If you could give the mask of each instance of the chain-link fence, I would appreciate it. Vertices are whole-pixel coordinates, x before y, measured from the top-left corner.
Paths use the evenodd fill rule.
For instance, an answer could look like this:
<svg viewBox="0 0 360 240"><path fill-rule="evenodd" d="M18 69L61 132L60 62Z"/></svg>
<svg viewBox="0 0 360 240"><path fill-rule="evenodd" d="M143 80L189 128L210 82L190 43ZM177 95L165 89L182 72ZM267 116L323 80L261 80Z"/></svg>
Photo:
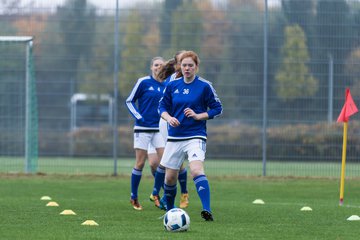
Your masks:
<svg viewBox="0 0 360 240"><path fill-rule="evenodd" d="M167 59L172 58L175 52L184 49L197 51L201 60L199 75L212 82L222 102L224 109L222 117L208 121L207 166L216 174L223 175L338 176L341 162L343 134L343 125L335 122L345 101L345 88L349 87L356 103L360 104L360 3L356 0L208 0L118 1L114 0L18 1L5 0L0 3L0 36L33 36L38 115L38 172L62 172L127 173L134 159L132 128L133 121L124 103L137 79L150 73L149 62L152 57L160 55ZM25 80L21 75L24 71L20 63L9 64L11 58L20 56L15 46L12 56L7 46L6 57L0 58L0 130L9 130L8 122L4 123L10 104L25 111L27 107L22 94L6 94L13 78ZM360 118L356 115L351 118L348 131L347 176L359 176L360 134ZM9 137L0 137L0 172L24 171L24 147L15 148L9 145ZM19 113L19 122L25 124L24 113Z"/></svg>

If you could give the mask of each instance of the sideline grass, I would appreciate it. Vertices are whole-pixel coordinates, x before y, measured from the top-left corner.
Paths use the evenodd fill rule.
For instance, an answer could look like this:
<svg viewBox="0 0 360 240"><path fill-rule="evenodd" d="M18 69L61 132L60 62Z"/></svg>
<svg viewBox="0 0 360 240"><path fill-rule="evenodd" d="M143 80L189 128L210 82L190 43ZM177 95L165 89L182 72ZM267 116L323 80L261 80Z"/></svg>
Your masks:
<svg viewBox="0 0 360 240"><path fill-rule="evenodd" d="M212 204L215 222L204 222L200 217L201 206L192 181L189 181L190 205L187 210L191 219L190 231L183 233L169 233L164 231L162 221L157 218L165 212L156 209L148 199L152 185L152 179L148 177L143 178L140 187L140 200L144 208L141 212L133 210L129 203L129 177L81 176L51 175L46 176L0 175L0 239L131 239L209 239L297 239L358 239L360 232L360 221L345 221L351 215L360 215L360 182L356 180L346 181L344 204L352 206L338 207L338 181L331 179L264 178L231 178L209 177L212 190ZM50 195L61 207L45 207L47 202L39 200L42 195ZM77 216L63 216L58 214L65 209L70 209L76 212ZM82 226L81 223L89 219L95 220L100 226ZM258 198L265 200L265 205L253 205L252 201ZM299 211L302 206L311 206L312 212Z"/></svg>

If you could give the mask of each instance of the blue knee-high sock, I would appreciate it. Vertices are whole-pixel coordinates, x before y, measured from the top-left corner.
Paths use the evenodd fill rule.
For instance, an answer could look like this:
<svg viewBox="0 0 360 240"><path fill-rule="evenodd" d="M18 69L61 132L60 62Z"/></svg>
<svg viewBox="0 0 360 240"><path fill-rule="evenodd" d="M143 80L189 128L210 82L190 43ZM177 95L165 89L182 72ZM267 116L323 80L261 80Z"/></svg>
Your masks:
<svg viewBox="0 0 360 240"><path fill-rule="evenodd" d="M154 186L152 194L155 195L159 195L161 188L164 184L165 173L165 169L160 167L158 167L155 174L154 185Z"/></svg>
<svg viewBox="0 0 360 240"><path fill-rule="evenodd" d="M185 167L184 169L179 172L178 178L179 184L180 182L181 193L188 193L187 186L187 171Z"/></svg>
<svg viewBox="0 0 360 240"><path fill-rule="evenodd" d="M174 203L177 191L177 186L176 184L171 186L165 183L164 186L164 193L166 197L167 206L167 211L172 210L170 209L174 208Z"/></svg>
<svg viewBox="0 0 360 240"><path fill-rule="evenodd" d="M208 181L205 175L200 175L196 177L193 180L195 184L197 192L199 196L204 210L207 210L211 212L210 203L210 190Z"/></svg>
<svg viewBox="0 0 360 240"><path fill-rule="evenodd" d="M131 178L131 199L135 199L138 198L138 189L142 175L142 170L139 170L135 168L133 168Z"/></svg>

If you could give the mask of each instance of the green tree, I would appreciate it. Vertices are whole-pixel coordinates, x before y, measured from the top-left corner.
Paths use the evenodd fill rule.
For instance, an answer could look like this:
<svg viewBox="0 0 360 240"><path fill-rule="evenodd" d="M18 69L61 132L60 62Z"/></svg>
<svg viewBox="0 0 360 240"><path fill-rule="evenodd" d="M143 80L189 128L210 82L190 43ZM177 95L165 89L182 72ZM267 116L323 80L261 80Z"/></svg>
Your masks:
<svg viewBox="0 0 360 240"><path fill-rule="evenodd" d="M311 97L317 92L318 86L318 80L311 75L307 66L306 65L309 59L309 55L306 44L306 38L302 29L299 25L294 25L285 27L285 43L281 50L283 59L275 78L277 82L277 90L278 97L285 101L298 99L304 97Z"/></svg>
<svg viewBox="0 0 360 240"><path fill-rule="evenodd" d="M360 51L360 47L359 47L353 51L348 58L346 62L345 73L345 74L349 76L350 82L350 86L352 93L353 97L360 97Z"/></svg>
<svg viewBox="0 0 360 240"><path fill-rule="evenodd" d="M351 31L352 32L354 37L353 38L353 45L357 47L358 46L360 45L360 2L357 2L357 5L353 6L351 6L352 8L353 14L352 12L353 18L353 23Z"/></svg>
<svg viewBox="0 0 360 240"><path fill-rule="evenodd" d="M206 12L206 14L202 14L202 21L203 35L201 45L201 59L211 59L211 61L206 61L202 62L201 67L202 73L206 74L206 79L210 80L215 84L218 79L221 67L221 62L220 57L225 55L224 54L225 47L223 43L224 37L228 30L228 25L226 19L225 12L218 9L212 4L211 0L204 0L199 3L197 3L198 7L201 12Z"/></svg>
<svg viewBox="0 0 360 240"><path fill-rule="evenodd" d="M171 31L172 21L171 23L173 13L177 8L177 7L182 5L183 0L165 0L163 4L164 4L163 9L161 14L161 18L159 26L160 30L161 38L161 45L166 47L164 48L169 48L172 38Z"/></svg>
<svg viewBox="0 0 360 240"><path fill-rule="evenodd" d="M171 48L173 49L173 53L179 50L183 49L196 51L200 55L201 38L203 30L202 24L201 20L202 20L201 12L197 9L197 5L191 1L185 1L182 6L178 7L176 11L173 12L171 33L172 37L171 42Z"/></svg>
<svg viewBox="0 0 360 240"><path fill-rule="evenodd" d="M324 52L324 55L326 58L328 53L332 54L333 58L339 60L343 60L348 51L346 50L349 45L349 40L347 36L349 36L351 29L351 16L349 8L345 0L319 0L316 8L317 16L317 28L318 38Z"/></svg>
<svg viewBox="0 0 360 240"><path fill-rule="evenodd" d="M293 25L298 24L304 31L306 36L308 36L307 40L307 44L309 49L313 49L316 45L316 37L315 31L316 33L315 22L315 0L305 0L301 1L297 0L281 0L282 10L287 20L288 25ZM314 53L309 51L311 57Z"/></svg>
<svg viewBox="0 0 360 240"><path fill-rule="evenodd" d="M235 119L247 118L250 116L254 119L261 116L262 94L262 88L263 38L262 31L263 33L263 13L259 8L258 1L249 1L245 0L237 1L233 0L228 3L227 9L242 9L239 11L229 11L226 15L225 21L228 25L227 31L222 36L225 49L221 57L222 61L220 72L216 85L219 93L227 94L224 100L224 106L230 107L231 117Z"/></svg>
<svg viewBox="0 0 360 240"><path fill-rule="evenodd" d="M22 93L25 86L25 82L23 70L25 66L26 47L24 43L18 43L0 42L0 52L1 54L0 63L0 111L5 117L2 121L11 123L10 122L14 121L18 122L16 113L18 113L19 109L12 106L18 106L20 99L24 97ZM9 36L16 36L16 29L6 22L4 23L0 21L0 28L3 34Z"/></svg>
<svg viewBox="0 0 360 240"><path fill-rule="evenodd" d="M318 55L319 57L318 61L322 63L319 67L319 73L320 85L324 86L328 85L327 81L328 61L329 55L333 57L334 63L334 96L339 98L343 96L346 83L348 81L347 76L344 75L344 63L351 50L352 38L348 36L352 35L353 18L346 0L320 0L317 2L316 13L317 39L320 46ZM322 96L324 100L327 97Z"/></svg>
<svg viewBox="0 0 360 240"><path fill-rule="evenodd" d="M123 97L128 95L135 83L137 79L143 75L145 70L147 66L148 59L145 59L146 53L146 49L144 46L143 39L140 37L144 31L144 27L140 20L140 13L136 10L132 10L128 18L126 28L124 34L124 41L122 46L121 57L122 60L120 66L119 80L120 93Z"/></svg>
<svg viewBox="0 0 360 240"><path fill-rule="evenodd" d="M83 58L89 59L91 51L91 47L93 42L96 23L96 19L95 8L91 5L87 4L87 0L67 0L64 6L58 7L57 14L60 20L61 37L65 48L65 53L67 58L63 65L68 74L68 78L70 79L74 78L77 74L78 65L82 56ZM77 91L77 82L75 81L74 91Z"/></svg>
<svg viewBox="0 0 360 240"><path fill-rule="evenodd" d="M108 35L113 32L114 26L112 17L103 16L96 26L96 32L95 36L94 43L91 54L91 62L83 57L82 57L78 67L78 71L79 88L80 92L94 94L108 94L113 92L113 70L114 66L113 59L114 59L113 52L113 43L114 39Z"/></svg>

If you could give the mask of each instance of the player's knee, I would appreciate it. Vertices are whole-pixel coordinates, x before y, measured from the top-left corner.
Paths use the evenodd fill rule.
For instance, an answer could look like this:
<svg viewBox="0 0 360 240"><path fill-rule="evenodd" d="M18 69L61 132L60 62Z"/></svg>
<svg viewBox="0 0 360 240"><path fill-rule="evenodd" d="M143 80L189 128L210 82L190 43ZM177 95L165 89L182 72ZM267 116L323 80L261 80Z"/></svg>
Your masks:
<svg viewBox="0 0 360 240"><path fill-rule="evenodd" d="M198 176L200 175L204 175L204 170L203 163L200 161L193 161L195 162L191 162L189 166L190 168L190 173L193 178Z"/></svg>
<svg viewBox="0 0 360 240"><path fill-rule="evenodd" d="M191 169L191 176L194 178L200 175L204 175L205 174L203 170L204 169L196 168L195 169Z"/></svg>
<svg viewBox="0 0 360 240"><path fill-rule="evenodd" d="M144 167L145 163L143 162L136 162L135 167L137 169L142 170Z"/></svg>
<svg viewBox="0 0 360 240"><path fill-rule="evenodd" d="M173 185L177 183L177 178L175 174L167 174L165 178L165 183L168 185Z"/></svg>

